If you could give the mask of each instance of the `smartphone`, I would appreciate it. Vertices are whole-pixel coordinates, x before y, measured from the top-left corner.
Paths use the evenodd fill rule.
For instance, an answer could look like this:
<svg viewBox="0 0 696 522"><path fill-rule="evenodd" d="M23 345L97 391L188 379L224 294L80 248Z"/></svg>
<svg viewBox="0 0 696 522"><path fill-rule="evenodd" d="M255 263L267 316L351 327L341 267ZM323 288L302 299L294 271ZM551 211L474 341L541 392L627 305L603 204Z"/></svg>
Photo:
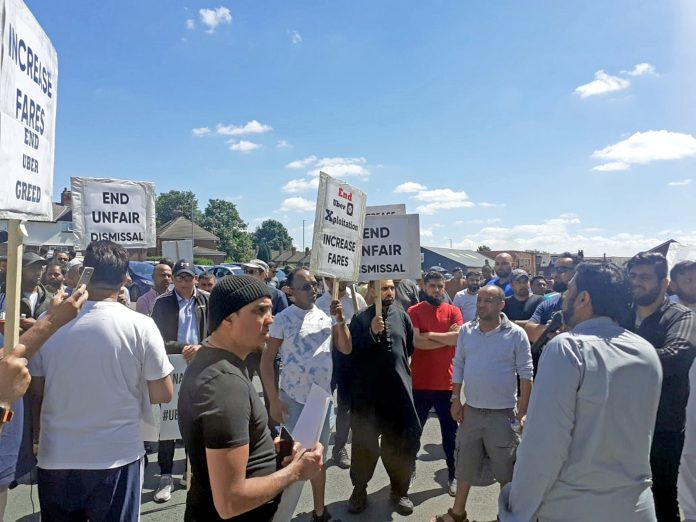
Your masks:
<svg viewBox="0 0 696 522"><path fill-rule="evenodd" d="M75 287L75 289L79 288L82 285L88 285L94 272L94 267L84 267L80 277Z"/></svg>
<svg viewBox="0 0 696 522"><path fill-rule="evenodd" d="M279 463L288 456L292 455L292 451L294 444L294 440L289 432L284 425L282 426L280 431L279 438L280 438L277 459Z"/></svg>

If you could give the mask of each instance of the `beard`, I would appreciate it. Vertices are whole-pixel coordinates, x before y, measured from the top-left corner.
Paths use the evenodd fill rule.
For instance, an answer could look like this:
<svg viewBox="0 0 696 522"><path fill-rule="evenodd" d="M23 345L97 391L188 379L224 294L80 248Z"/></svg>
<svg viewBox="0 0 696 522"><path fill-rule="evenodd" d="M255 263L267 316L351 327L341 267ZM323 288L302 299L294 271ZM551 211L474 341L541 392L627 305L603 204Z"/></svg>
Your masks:
<svg viewBox="0 0 696 522"><path fill-rule="evenodd" d="M480 287L480 285L478 284L470 284L468 285L468 289L471 293L475 293L479 291Z"/></svg>
<svg viewBox="0 0 696 522"><path fill-rule="evenodd" d="M659 298L661 294L661 290L658 286L652 291L647 293L639 297L634 295L633 299L636 304L640 306L648 306L655 302Z"/></svg>
<svg viewBox="0 0 696 522"><path fill-rule="evenodd" d="M391 306L394 302L394 298L389 297L391 298L382 299L382 306L386 308L387 307Z"/></svg>
<svg viewBox="0 0 696 522"><path fill-rule="evenodd" d="M426 301L432 305L437 307L444 303L444 297L426 296Z"/></svg>
<svg viewBox="0 0 696 522"><path fill-rule="evenodd" d="M568 284L564 282L561 280L554 280L553 289L556 292L561 293L565 292L568 288Z"/></svg>

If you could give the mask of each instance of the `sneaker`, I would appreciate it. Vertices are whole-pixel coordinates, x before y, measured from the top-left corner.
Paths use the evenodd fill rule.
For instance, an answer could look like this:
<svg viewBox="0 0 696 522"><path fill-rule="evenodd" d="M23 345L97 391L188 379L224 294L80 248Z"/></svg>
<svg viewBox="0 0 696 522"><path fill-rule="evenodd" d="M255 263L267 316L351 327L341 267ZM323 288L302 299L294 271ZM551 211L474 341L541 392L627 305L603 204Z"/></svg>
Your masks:
<svg viewBox="0 0 696 522"><path fill-rule="evenodd" d="M448 492L451 497L455 497L456 496L457 486L457 478L453 478L448 480Z"/></svg>
<svg viewBox="0 0 696 522"><path fill-rule="evenodd" d="M179 482L180 486L184 487L185 489L187 486L187 477L185 473L180 479Z"/></svg>
<svg viewBox="0 0 696 522"><path fill-rule="evenodd" d="M367 505L367 493L365 488L355 486L348 503L348 512L354 514L360 513L366 509Z"/></svg>
<svg viewBox="0 0 696 522"><path fill-rule="evenodd" d="M391 492L390 499L397 513L404 516L409 515L413 513L414 506L412 502L407 495L399 496L401 495Z"/></svg>
<svg viewBox="0 0 696 522"><path fill-rule="evenodd" d="M333 456L333 461L335 465L342 469L349 469L351 465L351 462L347 451L345 447L337 451L334 451Z"/></svg>
<svg viewBox="0 0 696 522"><path fill-rule="evenodd" d="M170 474L165 474L160 477L159 483L153 498L155 502L162 503L169 501L171 499L171 495L173 484L172 478Z"/></svg>
<svg viewBox="0 0 696 522"><path fill-rule="evenodd" d="M311 514L312 522L327 522L331 521L336 522L342 522L338 519L334 519L325 506L323 512L321 516L316 515L316 512L313 510Z"/></svg>

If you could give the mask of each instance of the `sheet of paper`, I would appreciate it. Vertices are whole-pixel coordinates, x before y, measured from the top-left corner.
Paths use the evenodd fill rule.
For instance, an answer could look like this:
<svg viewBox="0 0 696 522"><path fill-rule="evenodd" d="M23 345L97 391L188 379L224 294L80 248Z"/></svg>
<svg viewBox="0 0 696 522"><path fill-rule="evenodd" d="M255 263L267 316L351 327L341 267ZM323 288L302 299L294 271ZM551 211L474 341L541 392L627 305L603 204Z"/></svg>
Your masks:
<svg viewBox="0 0 696 522"><path fill-rule="evenodd" d="M318 442L331 401L331 396L325 390L313 384L309 395L295 427L291 434L294 440L299 443L305 448L311 448ZM304 482L298 482L293 484L283 492L280 504L274 518L274 522L286 522L291 520L302 492Z"/></svg>

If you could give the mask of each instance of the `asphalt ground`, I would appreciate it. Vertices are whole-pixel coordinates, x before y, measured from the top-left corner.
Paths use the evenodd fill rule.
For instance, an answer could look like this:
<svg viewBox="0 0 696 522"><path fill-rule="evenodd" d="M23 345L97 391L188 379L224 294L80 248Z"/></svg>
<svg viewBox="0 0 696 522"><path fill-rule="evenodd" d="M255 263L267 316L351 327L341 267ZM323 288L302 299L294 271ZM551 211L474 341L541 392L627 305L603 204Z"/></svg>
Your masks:
<svg viewBox="0 0 696 522"><path fill-rule="evenodd" d="M437 418L431 415L424 429L416 469L415 481L409 493L414 505L414 513L406 518L394 512L389 500L389 480L380 461L368 489L368 507L362 514L352 515L347 512L347 501L352 491L349 470L342 470L328 461L326 495L327 507L333 516L345 521L394 521L398 520L425 521L437 514L445 513L452 505L453 499L446 493L447 473L441 443L441 436ZM177 483L184 469L185 459L183 446L176 449L174 471L174 480L176 487L169 502L158 504L153 501L153 495L159 479L156 453L148 456L150 463L146 469L142 494L141 519L146 522L183 520L186 490ZM4 521L40 521L37 487L27 479L14 489L9 492ZM483 488L472 488L467 507L470 521L487 522L496 520L498 491L498 484ZM312 501L310 484L305 484L293 521L311 521ZM255 383L260 390L259 382Z"/></svg>

